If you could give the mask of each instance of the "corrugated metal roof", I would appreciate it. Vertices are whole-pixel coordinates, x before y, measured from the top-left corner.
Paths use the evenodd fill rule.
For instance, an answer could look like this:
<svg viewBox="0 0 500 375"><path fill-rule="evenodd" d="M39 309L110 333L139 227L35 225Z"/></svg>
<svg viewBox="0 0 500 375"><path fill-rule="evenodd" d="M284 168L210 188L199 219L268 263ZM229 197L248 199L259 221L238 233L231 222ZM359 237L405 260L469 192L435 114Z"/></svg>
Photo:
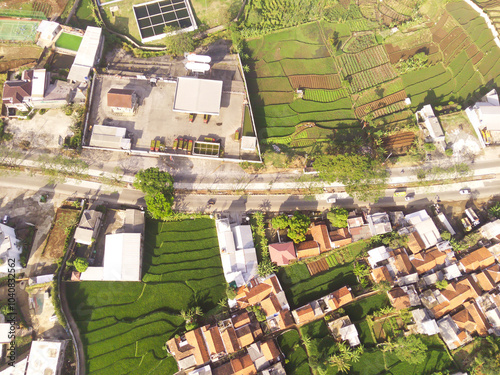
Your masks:
<svg viewBox="0 0 500 375"><path fill-rule="evenodd" d="M190 113L214 115L219 115L221 102L223 81L201 79L190 77L179 77L177 84L174 102L173 111L179 112Z"/></svg>
<svg viewBox="0 0 500 375"><path fill-rule="evenodd" d="M105 244L104 263L103 279L110 281L140 281L141 277L141 233L121 233L119 234L111 234L106 236Z"/></svg>

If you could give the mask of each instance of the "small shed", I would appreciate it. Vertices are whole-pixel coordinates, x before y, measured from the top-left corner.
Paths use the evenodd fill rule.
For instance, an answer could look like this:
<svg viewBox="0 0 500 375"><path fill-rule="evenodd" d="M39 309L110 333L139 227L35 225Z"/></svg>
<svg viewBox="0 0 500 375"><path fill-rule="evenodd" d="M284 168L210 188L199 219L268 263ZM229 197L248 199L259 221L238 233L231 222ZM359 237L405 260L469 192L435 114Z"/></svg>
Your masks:
<svg viewBox="0 0 500 375"><path fill-rule="evenodd" d="M39 38L39 42L41 42L45 44L50 44L55 38L59 33L61 31L61 27L59 23L51 21L43 20L42 20L39 25L36 31L40 33Z"/></svg>
<svg viewBox="0 0 500 375"><path fill-rule="evenodd" d="M108 91L107 96L107 104L111 109L114 113L129 114L133 114L137 108L138 100L137 95L134 90L128 89L123 89L113 88Z"/></svg>
<svg viewBox="0 0 500 375"><path fill-rule="evenodd" d="M97 147L113 149L119 149L130 150L131 146L131 140L126 137L126 128L116 127L112 126L98 125L93 125L92 133L89 145L93 147Z"/></svg>

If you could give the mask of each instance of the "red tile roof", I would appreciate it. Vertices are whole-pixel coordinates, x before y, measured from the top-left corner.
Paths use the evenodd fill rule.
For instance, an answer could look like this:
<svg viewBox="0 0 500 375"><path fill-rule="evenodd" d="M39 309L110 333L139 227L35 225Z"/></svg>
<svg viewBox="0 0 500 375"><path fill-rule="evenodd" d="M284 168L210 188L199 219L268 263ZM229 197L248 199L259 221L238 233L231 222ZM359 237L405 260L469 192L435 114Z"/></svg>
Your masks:
<svg viewBox="0 0 500 375"><path fill-rule="evenodd" d="M353 300L353 296L349 289L345 286L338 290L337 290L330 294L330 298L328 301L328 303L332 309L337 309Z"/></svg>
<svg viewBox="0 0 500 375"><path fill-rule="evenodd" d="M320 248L317 242L315 241L306 241L299 243L297 246L297 257L300 259L316 256L320 254Z"/></svg>
<svg viewBox="0 0 500 375"><path fill-rule="evenodd" d="M23 103L24 98L29 98L31 95L32 86L32 82L22 81L8 81L4 83L3 94L3 102L6 104L16 104Z"/></svg>
<svg viewBox="0 0 500 375"><path fill-rule="evenodd" d="M470 253L466 256L460 260L460 263L464 268L467 273L475 271L479 269L485 268L495 263L495 258L491 252L485 247L481 247L481 248Z"/></svg>
<svg viewBox="0 0 500 375"><path fill-rule="evenodd" d="M311 228L311 233L314 240L315 241L319 244L320 248L320 252L324 252L328 251L332 249L328 232L328 227L324 224L313 224Z"/></svg>
<svg viewBox="0 0 500 375"><path fill-rule="evenodd" d="M388 292L388 296L391 303L393 307L397 310L405 309L411 307L410 299L408 295L402 288L398 287L396 287Z"/></svg>
<svg viewBox="0 0 500 375"><path fill-rule="evenodd" d="M134 105L132 98L133 98L134 90L126 89L119 89L113 88L108 91L107 96L107 100L108 106L112 107L127 108L132 109Z"/></svg>
<svg viewBox="0 0 500 375"><path fill-rule="evenodd" d="M279 302L275 294L271 294L270 296L262 301L261 302L261 306L263 310L267 317L275 314L281 310L281 307Z"/></svg>
<svg viewBox="0 0 500 375"><path fill-rule="evenodd" d="M294 242L287 242L285 243L277 243L269 245L269 254L271 258L271 261L275 262L279 266L288 265L289 263L297 258L295 251Z"/></svg>
<svg viewBox="0 0 500 375"><path fill-rule="evenodd" d="M422 274L431 270L437 266L445 264L446 257L446 253L441 251L436 247L431 248L431 249L415 254L413 260L411 260L411 263L415 268L418 274Z"/></svg>

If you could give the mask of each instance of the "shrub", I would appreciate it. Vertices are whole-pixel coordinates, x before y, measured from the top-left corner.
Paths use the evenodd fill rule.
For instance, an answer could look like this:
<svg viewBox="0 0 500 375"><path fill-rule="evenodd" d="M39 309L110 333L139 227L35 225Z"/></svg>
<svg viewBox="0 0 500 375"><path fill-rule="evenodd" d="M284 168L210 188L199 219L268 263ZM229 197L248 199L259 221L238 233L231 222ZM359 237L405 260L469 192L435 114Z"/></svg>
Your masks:
<svg viewBox="0 0 500 375"><path fill-rule="evenodd" d="M451 148L449 148L445 150L445 154L448 156L452 156L453 154L453 149Z"/></svg>
<svg viewBox="0 0 500 375"><path fill-rule="evenodd" d="M85 258L79 257L75 259L75 260L73 263L74 268L79 272L85 272L87 269L89 265L87 260Z"/></svg>
<svg viewBox="0 0 500 375"><path fill-rule="evenodd" d="M426 143L425 142L424 147L425 150L431 152L429 151L434 151L436 150L436 146L432 143Z"/></svg>

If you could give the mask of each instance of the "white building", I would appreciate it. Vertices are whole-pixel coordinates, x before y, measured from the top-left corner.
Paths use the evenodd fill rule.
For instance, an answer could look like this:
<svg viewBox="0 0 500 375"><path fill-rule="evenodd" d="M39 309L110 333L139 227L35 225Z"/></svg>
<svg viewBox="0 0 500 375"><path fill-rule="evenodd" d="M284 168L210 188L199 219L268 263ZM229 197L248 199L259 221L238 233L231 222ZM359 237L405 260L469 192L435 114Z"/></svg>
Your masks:
<svg viewBox="0 0 500 375"><path fill-rule="evenodd" d="M43 20L42 19L36 31L40 33L38 39L37 44L42 47L47 47L51 45L56 37L62 29L59 23L51 21Z"/></svg>
<svg viewBox="0 0 500 375"><path fill-rule="evenodd" d="M22 247L19 240L16 237L14 228L8 226L0 223L0 274L7 273L10 268L13 268L17 271L22 269L20 259L22 252ZM10 264L10 259L14 259L14 264Z"/></svg>
<svg viewBox="0 0 500 375"><path fill-rule="evenodd" d="M238 287L246 284L252 279L257 276L258 265L256 252L254 246L251 228L249 225L243 225L231 226L228 219L221 219L216 221L217 232L222 264L225 278L228 283L233 283Z"/></svg>
<svg viewBox="0 0 500 375"><path fill-rule="evenodd" d="M76 243L87 245L91 245L94 240L96 239L101 222L102 214L101 212L93 210L84 210L84 211L79 224L75 231L74 238Z"/></svg>
<svg viewBox="0 0 500 375"><path fill-rule="evenodd" d="M411 311L416 328L417 333L423 334L431 336L440 333L439 328L435 320L429 314L427 309L419 308L421 309L416 309Z"/></svg>
<svg viewBox="0 0 500 375"><path fill-rule="evenodd" d="M64 358L63 353L63 342L59 341L33 341L31 345L26 373L26 375L33 375L60 374Z"/></svg>
<svg viewBox="0 0 500 375"><path fill-rule="evenodd" d="M406 215L405 217L406 221L417 231L424 244L424 248L426 249L431 247L442 241L439 230L434 223L431 217L427 214L426 210L422 210Z"/></svg>
<svg viewBox="0 0 500 375"><path fill-rule="evenodd" d="M416 112L417 120L419 120L419 116L424 122L426 128L428 129L429 135L433 142L444 142L445 138L444 133L438 119L437 118L434 113L431 105L425 105L421 110Z"/></svg>
<svg viewBox="0 0 500 375"><path fill-rule="evenodd" d="M94 125L92 128L92 133L90 141L89 146L93 147L97 147L107 149L116 149L131 150L131 140L128 138L126 138L126 128L120 127L100 125Z"/></svg>
<svg viewBox="0 0 500 375"><path fill-rule="evenodd" d="M99 60L102 52L103 42L102 29L98 27L88 26L83 37L76 56L68 75L68 81L73 82L83 82L87 81L90 73L90 71Z"/></svg>
<svg viewBox="0 0 500 375"><path fill-rule="evenodd" d="M373 236L388 233L392 231L392 228L389 216L387 213L374 213L376 214L367 215L367 221Z"/></svg>

